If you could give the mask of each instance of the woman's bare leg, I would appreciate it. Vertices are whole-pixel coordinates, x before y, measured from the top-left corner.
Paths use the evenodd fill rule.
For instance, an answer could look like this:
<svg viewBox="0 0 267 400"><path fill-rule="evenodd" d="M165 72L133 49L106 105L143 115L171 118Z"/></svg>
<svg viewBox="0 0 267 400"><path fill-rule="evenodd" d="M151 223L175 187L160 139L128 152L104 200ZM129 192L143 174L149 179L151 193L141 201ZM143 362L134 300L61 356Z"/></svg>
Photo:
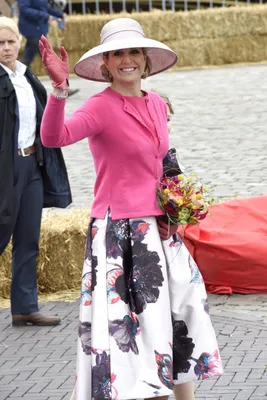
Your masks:
<svg viewBox="0 0 267 400"><path fill-rule="evenodd" d="M186 382L188 383L178 384L180 385L175 385L174 390L175 399L178 400L193 400L195 399L194 392L194 383L192 382Z"/></svg>

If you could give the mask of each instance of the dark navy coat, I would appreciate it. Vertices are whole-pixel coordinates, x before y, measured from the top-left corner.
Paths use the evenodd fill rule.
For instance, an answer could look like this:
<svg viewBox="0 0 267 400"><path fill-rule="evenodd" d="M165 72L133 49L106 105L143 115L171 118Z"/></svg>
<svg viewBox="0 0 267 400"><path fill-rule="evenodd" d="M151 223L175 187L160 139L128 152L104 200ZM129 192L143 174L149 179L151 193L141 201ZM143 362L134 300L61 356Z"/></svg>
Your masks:
<svg viewBox="0 0 267 400"><path fill-rule="evenodd" d="M48 23L49 15L51 15L59 18L63 18L63 12L48 7L47 0L17 0L19 8L19 30L22 35L27 38L32 37L39 37L39 38L43 35L47 35L49 27Z"/></svg>
<svg viewBox="0 0 267 400"><path fill-rule="evenodd" d="M14 155L17 148L16 140L18 136L19 121L18 118L18 105L15 90L11 81L6 71L0 65L0 225L7 225L12 223L12 204L14 180ZM45 148L42 144L40 138L40 126L45 105L46 105L47 96L45 88L31 70L27 69L25 75L33 90L36 102L36 139L35 144L37 148L37 159L42 173L44 193L44 207L55 207L64 208L68 206L72 200L69 182L66 168L61 149Z"/></svg>

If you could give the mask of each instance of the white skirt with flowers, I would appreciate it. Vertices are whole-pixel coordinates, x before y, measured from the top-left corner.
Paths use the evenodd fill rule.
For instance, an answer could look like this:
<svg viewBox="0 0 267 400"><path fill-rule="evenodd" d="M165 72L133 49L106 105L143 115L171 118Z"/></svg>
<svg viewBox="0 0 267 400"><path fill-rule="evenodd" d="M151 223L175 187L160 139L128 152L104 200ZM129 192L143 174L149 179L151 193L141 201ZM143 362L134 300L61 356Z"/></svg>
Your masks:
<svg viewBox="0 0 267 400"><path fill-rule="evenodd" d="M173 385L223 374L217 342L208 312L207 296L202 277L198 268L178 234L163 243L160 239L157 227L156 218L150 217L112 221L109 213L104 220L94 219L90 224L83 269L78 336L78 346L76 380L73 400L132 399L157 397L171 394Z"/></svg>

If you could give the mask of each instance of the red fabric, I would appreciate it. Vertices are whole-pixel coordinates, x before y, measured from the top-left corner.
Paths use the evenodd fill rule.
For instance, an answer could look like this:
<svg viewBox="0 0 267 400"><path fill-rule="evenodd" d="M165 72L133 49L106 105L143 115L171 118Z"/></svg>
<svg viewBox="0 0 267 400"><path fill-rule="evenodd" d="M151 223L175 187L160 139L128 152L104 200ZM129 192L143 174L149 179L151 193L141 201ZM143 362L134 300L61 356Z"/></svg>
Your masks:
<svg viewBox="0 0 267 400"><path fill-rule="evenodd" d="M183 227L179 228L179 233L183 238L186 245L197 263L202 274L206 285L207 291L211 293L231 294L234 292L247 294L252 293L267 293L267 196L261 196L252 198L232 200L212 207L210 214L207 218L198 225Z"/></svg>

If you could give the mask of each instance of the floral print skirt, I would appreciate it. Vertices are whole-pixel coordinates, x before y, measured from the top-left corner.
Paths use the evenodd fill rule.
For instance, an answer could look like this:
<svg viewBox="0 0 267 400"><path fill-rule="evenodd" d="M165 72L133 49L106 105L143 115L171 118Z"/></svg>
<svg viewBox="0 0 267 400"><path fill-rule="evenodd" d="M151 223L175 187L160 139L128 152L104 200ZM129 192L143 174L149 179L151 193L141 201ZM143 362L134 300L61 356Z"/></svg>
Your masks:
<svg viewBox="0 0 267 400"><path fill-rule="evenodd" d="M83 269L78 336L78 346L75 390L73 396L74 400L133 399L171 395L173 385L223 374L222 367L215 335L208 312L207 296L201 273L178 234L166 241L161 241L158 232L156 218L148 217L112 221L109 212L104 220L95 219L90 222Z"/></svg>

